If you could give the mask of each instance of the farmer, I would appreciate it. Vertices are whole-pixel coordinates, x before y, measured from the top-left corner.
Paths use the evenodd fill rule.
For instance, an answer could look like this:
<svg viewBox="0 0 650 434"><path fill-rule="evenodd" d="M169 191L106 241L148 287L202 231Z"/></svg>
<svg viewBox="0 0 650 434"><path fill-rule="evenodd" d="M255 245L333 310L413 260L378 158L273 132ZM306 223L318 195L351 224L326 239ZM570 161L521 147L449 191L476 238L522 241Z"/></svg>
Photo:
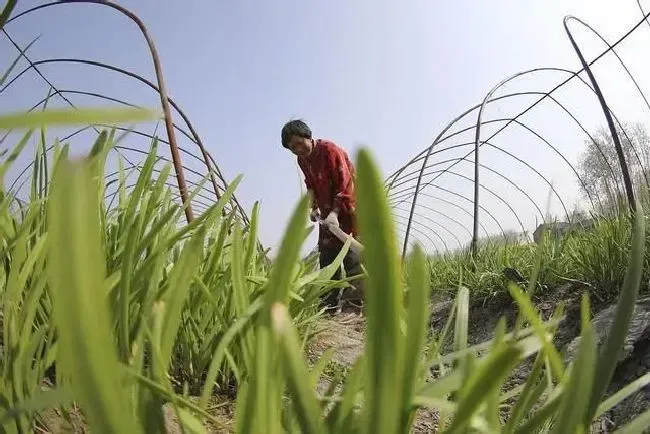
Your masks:
<svg viewBox="0 0 650 434"><path fill-rule="evenodd" d="M327 227L331 225L340 228L347 234L357 238L355 208L355 188L354 184L355 170L345 151L331 141L312 138L312 133L308 125L303 120L291 120L284 125L281 132L282 145L296 155L298 164L304 175L304 180L308 193L312 199L310 217L311 221L316 222L321 219L318 242L320 268L323 268L332 263L344 245ZM361 278L351 282L356 288L347 291L342 297L336 290L325 296L325 304L329 307L340 307L343 300L353 301L361 301L363 297L363 287ZM343 262L347 277L357 276L363 273L359 256L349 249ZM341 268L333 276L334 281L341 279Z"/></svg>

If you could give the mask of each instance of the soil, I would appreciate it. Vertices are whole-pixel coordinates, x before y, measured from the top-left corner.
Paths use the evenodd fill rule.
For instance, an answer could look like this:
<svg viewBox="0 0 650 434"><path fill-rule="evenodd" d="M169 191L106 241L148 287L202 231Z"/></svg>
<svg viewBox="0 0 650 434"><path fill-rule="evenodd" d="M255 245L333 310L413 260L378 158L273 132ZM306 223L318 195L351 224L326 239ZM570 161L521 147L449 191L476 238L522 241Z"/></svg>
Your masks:
<svg viewBox="0 0 650 434"><path fill-rule="evenodd" d="M349 368L363 351L365 338L365 319L356 312L344 312L324 318L321 331L313 338L307 350L307 357L312 364L330 348L335 348L332 364L343 370ZM500 317L506 318L508 329L513 326L517 315L516 305L506 293L488 298L473 299L470 304L469 344L476 344L489 340ZM573 284L568 284L550 291L544 291L534 301L545 320L550 317L561 300L566 304L566 319L561 323L555 338L555 344L561 351L579 332L579 316L581 288ZM593 423L591 433L608 433L623 425L650 407L650 387L644 387ZM650 342L644 341L638 345L627 359L619 364L607 393L611 394L650 371ZM47 423L48 429L41 422L34 432L60 433L65 432L86 432L82 419L78 412L72 410L69 423L56 409L41 414L41 419ZM231 398L216 398L211 411L225 423L223 427L207 427L209 433L233 432L234 403ZM443 328L452 304L451 297L441 291L432 301L431 331L435 333ZM420 410L416 416L412 433L437 433L437 413L430 410ZM519 366L506 383L508 389L525 382L533 361L526 361ZM165 418L169 433L181 433L174 410L165 407ZM328 387L332 379L326 368L317 386L317 393L323 393ZM606 303L595 301L592 305L592 313L595 314L606 307Z"/></svg>
<svg viewBox="0 0 650 434"><path fill-rule="evenodd" d="M534 298L535 305L539 308L544 320L548 320L560 302L564 301L566 317L560 325L554 339L555 346L561 351L580 333L580 299L585 288L575 284L567 284L553 290L545 291ZM505 293L493 298L478 299L471 302L469 314L470 319L468 339L470 345L477 344L490 339L500 317L505 317L509 331L514 324L518 311L516 303ZM608 433L625 424L650 407L650 386L646 386L632 395L594 422L591 428L591 433ZM650 372L650 341L646 340L637 344L629 357L618 365L606 394L608 396L618 391L634 380ZM532 359L528 359L517 368L507 382L508 389L513 388L527 380L532 364ZM435 330L442 329L447 316L448 309L440 309L431 317L431 327ZM592 303L592 317L611 304L595 299ZM451 305L451 299L444 300L440 303Z"/></svg>
<svg viewBox="0 0 650 434"><path fill-rule="evenodd" d="M363 351L365 322L361 316L354 314L345 314L328 318L325 323L326 329L313 339L309 352L310 359L315 360L329 348L337 348L332 361L344 367L349 367ZM497 323L501 317L505 317L509 331L514 326L518 312L517 306L505 292L495 296L472 300L470 304L468 339L470 345L478 344L491 339ZM574 284L568 284L552 290L547 290L534 299L535 305L539 308L544 319L549 319L561 301L565 303L566 318L560 325L554 339L555 346L563 351L572 339L579 335L580 299L584 288ZM591 428L591 433L608 433L625 424L650 407L650 386L646 386L625 400L594 422ZM650 371L650 341L646 340L638 344L628 358L619 364L607 392L607 397ZM435 333L443 328L453 303L452 298L441 291L433 299L430 323L431 331ZM437 413L427 410L422 410L417 415L412 433L437 433ZM532 360L527 360L516 369L506 383L506 389L509 390L526 381L532 365ZM592 301L592 316L608 306L606 302L596 300ZM324 391L327 387L329 378L324 375L318 388ZM450 350L451 341L445 347Z"/></svg>
<svg viewBox="0 0 650 434"><path fill-rule="evenodd" d="M324 330L313 339L308 350L308 358L311 362L315 362L330 348L335 348L335 352L331 360L342 369L349 368L363 352L365 339L365 319L356 312L337 315L326 319L323 324ZM417 413L412 433L433 433L437 427L437 415L434 411L427 409L422 409ZM317 392L322 393L328 389L332 378L324 372L317 386Z"/></svg>
<svg viewBox="0 0 650 434"><path fill-rule="evenodd" d="M81 412L78 408L74 407L67 410L65 414L60 410L55 408L44 411L40 413L34 427L34 433L44 433L59 434L66 433L85 434L91 432L88 427ZM217 425L209 421L204 424L207 432L222 434L234 432L234 417L235 403L230 397L222 396L214 396L211 400L208 409L211 415L215 417L221 424ZM163 412L167 434L182 434L183 432L179 424L177 415L172 405L168 403L164 405ZM189 398L198 402L198 396Z"/></svg>

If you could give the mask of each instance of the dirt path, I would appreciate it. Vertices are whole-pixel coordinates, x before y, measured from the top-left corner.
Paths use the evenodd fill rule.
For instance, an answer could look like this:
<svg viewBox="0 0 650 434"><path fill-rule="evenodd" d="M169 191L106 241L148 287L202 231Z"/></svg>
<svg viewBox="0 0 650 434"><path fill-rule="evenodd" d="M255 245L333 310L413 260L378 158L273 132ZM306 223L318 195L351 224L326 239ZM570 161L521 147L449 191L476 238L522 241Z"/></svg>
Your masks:
<svg viewBox="0 0 650 434"><path fill-rule="evenodd" d="M365 339L365 319L356 313L347 313L326 318L323 323L324 330L315 337L310 344L308 352L309 360L315 362L330 348L335 349L331 364L336 368L345 370L353 365L356 360L363 352ZM432 411L424 409L417 414L412 432L419 434L435 432L437 425L437 415ZM325 372L316 388L320 394L328 388L333 378Z"/></svg>

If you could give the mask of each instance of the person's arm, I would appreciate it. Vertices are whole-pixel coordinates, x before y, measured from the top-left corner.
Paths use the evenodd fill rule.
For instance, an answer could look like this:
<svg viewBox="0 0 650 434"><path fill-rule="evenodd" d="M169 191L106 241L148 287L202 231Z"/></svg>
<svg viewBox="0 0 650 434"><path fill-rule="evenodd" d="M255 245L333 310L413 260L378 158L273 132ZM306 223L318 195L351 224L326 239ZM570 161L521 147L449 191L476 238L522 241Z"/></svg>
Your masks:
<svg viewBox="0 0 650 434"><path fill-rule="evenodd" d="M307 175L306 171L299 159L298 164L300 168L303 173L303 178L307 193L310 199L310 220L315 221L319 217L318 212L318 207L315 194L314 187L310 179Z"/></svg>
<svg viewBox="0 0 650 434"><path fill-rule="evenodd" d="M330 166L332 171L332 177L335 194L333 204L333 210L337 215L342 211L348 214L352 214L355 212L354 187L354 168L348 158L347 154L342 150L339 149L332 152L329 157Z"/></svg>

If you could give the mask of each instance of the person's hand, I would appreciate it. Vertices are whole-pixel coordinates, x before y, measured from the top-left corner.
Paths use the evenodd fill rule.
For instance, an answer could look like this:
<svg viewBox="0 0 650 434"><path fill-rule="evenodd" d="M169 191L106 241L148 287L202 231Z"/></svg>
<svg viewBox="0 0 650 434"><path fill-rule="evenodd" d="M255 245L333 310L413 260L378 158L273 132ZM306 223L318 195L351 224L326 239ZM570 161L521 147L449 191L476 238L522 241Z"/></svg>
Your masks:
<svg viewBox="0 0 650 434"><path fill-rule="evenodd" d="M338 216L336 212L330 212L326 218L322 221L324 225L332 227L339 227L339 225Z"/></svg>
<svg viewBox="0 0 650 434"><path fill-rule="evenodd" d="M313 222L317 222L320 217L320 213L318 209L319 208L316 208L312 210L310 214L310 220Z"/></svg>

